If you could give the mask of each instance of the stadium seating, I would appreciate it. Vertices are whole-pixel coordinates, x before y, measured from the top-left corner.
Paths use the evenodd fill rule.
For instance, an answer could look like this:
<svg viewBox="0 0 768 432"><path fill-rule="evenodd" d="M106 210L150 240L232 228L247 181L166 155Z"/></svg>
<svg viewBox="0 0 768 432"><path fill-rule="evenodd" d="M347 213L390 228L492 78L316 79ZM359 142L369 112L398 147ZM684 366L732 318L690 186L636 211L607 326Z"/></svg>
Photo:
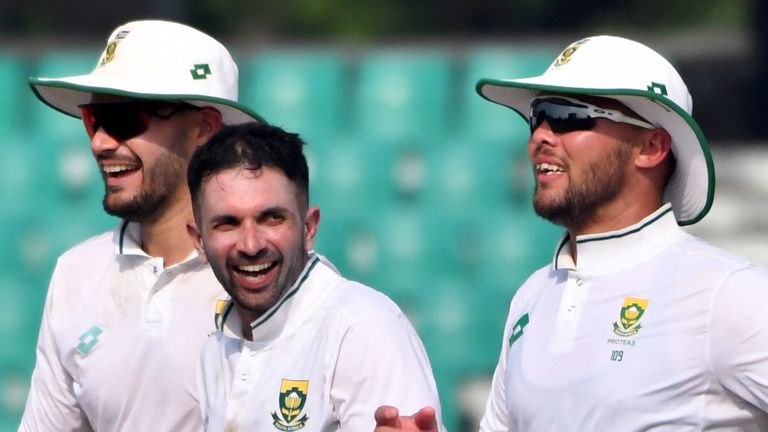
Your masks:
<svg viewBox="0 0 768 432"><path fill-rule="evenodd" d="M453 65L447 54L434 50L384 50L370 52L357 59L356 78L352 92L352 128L361 135L392 140L414 140L425 141L441 136L449 125L450 101L450 89Z"/></svg>
<svg viewBox="0 0 768 432"><path fill-rule="evenodd" d="M556 54L556 50L549 47L526 48L490 45L476 48L467 54L462 83L458 91L460 95L462 109L459 118L462 134L487 145L524 145L529 134L527 124L509 108L487 102L475 92L475 85L480 78L502 79L507 78L517 78L538 75L546 69Z"/></svg>
<svg viewBox="0 0 768 432"><path fill-rule="evenodd" d="M312 146L321 145L339 133L343 125L346 95L344 86L347 79L345 59L339 52L329 49L317 50L295 49L265 49L247 59L241 68L242 85L240 98L242 102L253 108L270 123L301 134Z"/></svg>
<svg viewBox="0 0 768 432"><path fill-rule="evenodd" d="M6 53L0 52L0 100L4 101L0 106L0 134L4 135L16 133L16 127L21 124L27 112L28 102L28 96L27 91L22 84L25 81L27 73L27 66L24 60L19 55L10 52Z"/></svg>

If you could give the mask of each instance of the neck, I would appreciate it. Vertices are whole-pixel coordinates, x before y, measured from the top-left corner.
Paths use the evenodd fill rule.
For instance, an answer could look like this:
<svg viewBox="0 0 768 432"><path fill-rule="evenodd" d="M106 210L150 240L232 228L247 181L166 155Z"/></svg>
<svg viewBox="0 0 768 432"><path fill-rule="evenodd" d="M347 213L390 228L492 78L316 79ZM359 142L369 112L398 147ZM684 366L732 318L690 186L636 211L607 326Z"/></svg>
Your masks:
<svg viewBox="0 0 768 432"><path fill-rule="evenodd" d="M149 255L163 258L164 265L167 267L182 261L195 249L187 232L186 223L193 218L191 203L188 199L178 201L170 206L158 217L150 221L140 223L140 234L142 249Z"/></svg>
<svg viewBox="0 0 768 432"><path fill-rule="evenodd" d="M662 204L660 196L658 200L643 200L638 198L621 203L617 206L604 207L596 211L587 223L582 226L570 226L566 227L570 236L569 243L571 254L575 263L577 259L577 245L576 240L577 236L603 233L620 230L636 224L659 209Z"/></svg>

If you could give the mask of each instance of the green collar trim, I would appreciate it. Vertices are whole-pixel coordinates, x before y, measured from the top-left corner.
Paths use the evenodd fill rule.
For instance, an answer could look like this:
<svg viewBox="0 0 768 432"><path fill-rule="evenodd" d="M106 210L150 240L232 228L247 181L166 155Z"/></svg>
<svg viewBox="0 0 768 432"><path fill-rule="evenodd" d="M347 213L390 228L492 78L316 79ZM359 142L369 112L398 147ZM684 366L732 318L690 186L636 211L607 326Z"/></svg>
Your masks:
<svg viewBox="0 0 768 432"><path fill-rule="evenodd" d="M119 249L119 253L121 256L124 252L124 243L125 237L129 222L125 220L123 220L119 235L119 243L118 245Z"/></svg>
<svg viewBox="0 0 768 432"><path fill-rule="evenodd" d="M295 284L283 298L269 311L263 316L252 323L250 328L255 329L263 324L276 314L279 309L292 297L299 291L313 269L319 261L318 256L317 255L313 255Z"/></svg>
<svg viewBox="0 0 768 432"><path fill-rule="evenodd" d="M665 215L673 211L671 207L667 207L657 215L643 223L633 228L628 230L615 233L604 236L597 236L585 239L576 239L576 244L582 244L590 242L607 240L624 237L638 232L662 218Z"/></svg>

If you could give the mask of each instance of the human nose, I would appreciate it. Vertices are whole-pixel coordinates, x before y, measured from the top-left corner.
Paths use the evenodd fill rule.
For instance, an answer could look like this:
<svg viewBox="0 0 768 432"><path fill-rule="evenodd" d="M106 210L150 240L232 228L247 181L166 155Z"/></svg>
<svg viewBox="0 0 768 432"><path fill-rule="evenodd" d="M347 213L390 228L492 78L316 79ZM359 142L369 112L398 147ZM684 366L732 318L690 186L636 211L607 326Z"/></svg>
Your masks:
<svg viewBox="0 0 768 432"><path fill-rule="evenodd" d="M97 155L116 150L120 144L117 140L108 134L101 128L100 128L92 132L91 139L91 149L94 155Z"/></svg>
<svg viewBox="0 0 768 432"><path fill-rule="evenodd" d="M544 148L556 145L557 139L556 135L552 130L547 120L545 120L538 124L538 125L531 133L528 144L530 156L532 157L539 153Z"/></svg>
<svg viewBox="0 0 768 432"><path fill-rule="evenodd" d="M243 226L238 244L238 250L243 254L250 256L256 256L259 252L265 248L266 243L266 239L261 230L255 223L245 223Z"/></svg>

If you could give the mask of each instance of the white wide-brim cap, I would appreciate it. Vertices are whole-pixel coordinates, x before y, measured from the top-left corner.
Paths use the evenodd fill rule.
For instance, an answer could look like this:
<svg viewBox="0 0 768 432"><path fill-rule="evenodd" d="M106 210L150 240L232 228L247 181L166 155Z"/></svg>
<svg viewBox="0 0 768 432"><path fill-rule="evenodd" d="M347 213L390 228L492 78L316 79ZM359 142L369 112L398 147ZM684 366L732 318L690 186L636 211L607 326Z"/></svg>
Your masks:
<svg viewBox="0 0 768 432"><path fill-rule="evenodd" d="M638 42L614 36L594 36L577 41L568 46L542 75L520 79L481 79L476 86L477 93L488 100L511 108L527 120L530 115L530 105L533 99L542 93L601 96L617 100L656 126L665 129L672 137L672 151L676 159L675 171L665 187L664 200L671 203L678 225L688 225L700 221L710 210L714 198L715 176L711 154L705 137L692 116L692 100L685 83L672 65L658 53Z"/></svg>
<svg viewBox="0 0 768 432"><path fill-rule="evenodd" d="M30 78L30 86L39 99L57 110L75 117L81 117L79 105L90 103L94 94L107 94L139 99L186 102L199 107L213 107L221 112L224 124L237 124L252 121L266 123L259 115L238 102L238 69L228 50L220 43L206 34L188 26L168 21L154 20L129 22L116 28L108 39L106 47L91 74L58 78Z"/></svg>

